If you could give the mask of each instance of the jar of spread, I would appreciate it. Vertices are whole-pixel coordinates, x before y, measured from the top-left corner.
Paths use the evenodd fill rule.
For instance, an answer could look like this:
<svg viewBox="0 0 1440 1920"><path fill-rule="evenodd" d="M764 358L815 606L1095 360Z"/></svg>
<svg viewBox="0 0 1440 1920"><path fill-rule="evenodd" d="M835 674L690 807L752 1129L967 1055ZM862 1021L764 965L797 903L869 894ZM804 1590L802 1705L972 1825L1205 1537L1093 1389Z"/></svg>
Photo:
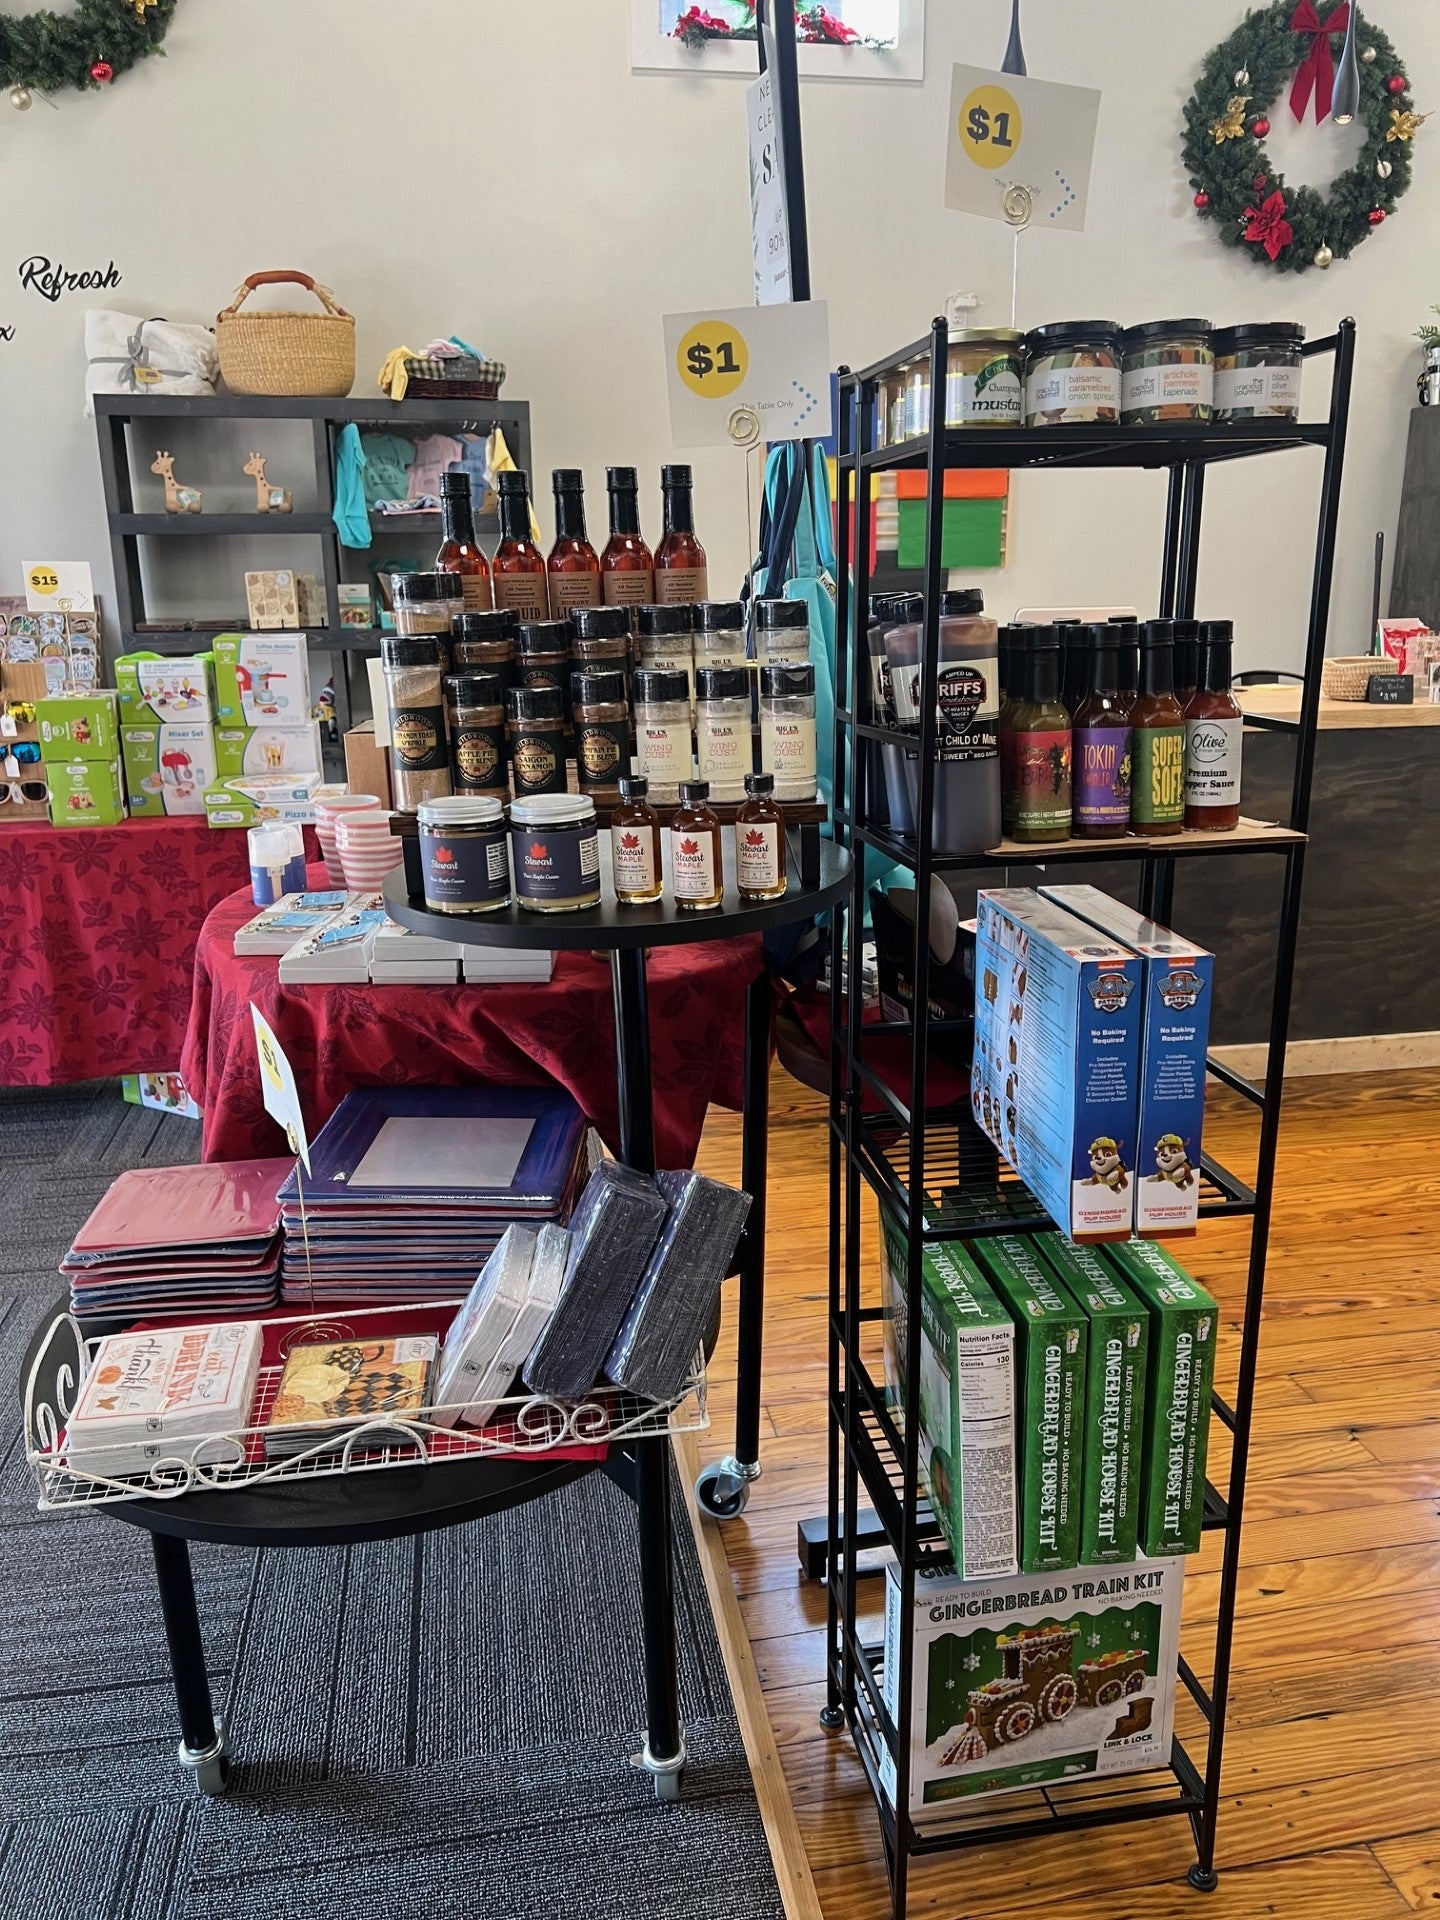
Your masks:
<svg viewBox="0 0 1440 1920"><path fill-rule="evenodd" d="M1304 327L1298 323L1278 322L1244 325L1216 330L1212 336L1214 359L1214 418L1218 420L1247 420L1257 418L1298 419L1302 381Z"/></svg>
<svg viewBox="0 0 1440 1920"><path fill-rule="evenodd" d="M511 903L511 884L507 836L502 804L496 799L472 794L456 795L422 804L417 811L425 903L432 911L456 914L488 913Z"/></svg>
<svg viewBox="0 0 1440 1920"><path fill-rule="evenodd" d="M987 328L951 331L947 356L946 423L951 429L981 426L1020 426L1023 419L1022 333L1016 330Z"/></svg>
<svg viewBox="0 0 1440 1920"><path fill-rule="evenodd" d="M1025 425L1035 427L1068 424L1117 424L1120 418L1122 395L1120 327L1113 321L1070 321L1051 323L1031 330L1025 337Z"/></svg>
<svg viewBox="0 0 1440 1920"><path fill-rule="evenodd" d="M1149 321L1126 329L1122 337L1122 424L1149 425L1185 421L1208 422L1213 414L1213 362L1210 321L1202 319Z"/></svg>
<svg viewBox="0 0 1440 1920"><path fill-rule="evenodd" d="M608 808L619 803L620 795L619 780L630 773L630 725L624 673L617 669L576 671L570 676L578 785L581 791ZM623 608L600 610L624 613Z"/></svg>
<svg viewBox="0 0 1440 1920"><path fill-rule="evenodd" d="M576 911L601 903L599 841L594 801L561 793L516 800L512 805L510 833L516 901L527 910L545 913Z"/></svg>
<svg viewBox="0 0 1440 1920"><path fill-rule="evenodd" d="M506 695L507 716L512 786L517 800L538 795L565 794L567 779L567 761L562 696L556 687L512 687Z"/></svg>
<svg viewBox="0 0 1440 1920"><path fill-rule="evenodd" d="M493 673L473 671L447 676L443 682L453 788L457 794L480 793L504 799L508 797L505 711L500 677Z"/></svg>

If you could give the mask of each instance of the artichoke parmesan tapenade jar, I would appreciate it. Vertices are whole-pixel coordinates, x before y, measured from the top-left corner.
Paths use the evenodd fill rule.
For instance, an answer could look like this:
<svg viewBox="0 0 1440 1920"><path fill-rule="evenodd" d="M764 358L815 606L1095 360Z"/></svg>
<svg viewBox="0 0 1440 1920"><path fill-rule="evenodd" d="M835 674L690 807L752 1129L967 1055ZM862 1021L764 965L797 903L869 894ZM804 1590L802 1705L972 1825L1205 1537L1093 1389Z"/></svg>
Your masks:
<svg viewBox="0 0 1440 1920"><path fill-rule="evenodd" d="M1122 424L1136 426L1211 421L1213 404L1213 364L1211 323L1203 318L1149 321L1126 329L1122 337Z"/></svg>
<svg viewBox="0 0 1440 1920"><path fill-rule="evenodd" d="M1069 424L1118 425L1121 409L1121 329L1115 321L1055 321L1031 330L1025 335L1025 425L1033 427Z"/></svg>
<svg viewBox="0 0 1440 1920"><path fill-rule="evenodd" d="M1257 418L1299 419L1305 329L1300 323L1274 322L1241 325L1216 330L1212 337L1214 357L1214 417L1218 420L1247 420Z"/></svg>

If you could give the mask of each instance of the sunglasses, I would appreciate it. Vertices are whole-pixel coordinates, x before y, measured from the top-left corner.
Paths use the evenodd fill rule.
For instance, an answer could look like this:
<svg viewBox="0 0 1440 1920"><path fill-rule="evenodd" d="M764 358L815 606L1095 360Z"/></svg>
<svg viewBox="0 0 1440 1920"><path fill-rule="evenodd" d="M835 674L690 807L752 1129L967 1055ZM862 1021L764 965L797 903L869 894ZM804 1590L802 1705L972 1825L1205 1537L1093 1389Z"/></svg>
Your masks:
<svg viewBox="0 0 1440 1920"><path fill-rule="evenodd" d="M18 804L45 802L49 797L48 787L44 781L30 781L20 782L12 781L5 785L0 785L0 804L8 799L11 803Z"/></svg>
<svg viewBox="0 0 1440 1920"><path fill-rule="evenodd" d="M3 765L6 776L13 779L19 777L19 767L23 764L38 764L42 757L39 743L31 741L13 743L4 752Z"/></svg>

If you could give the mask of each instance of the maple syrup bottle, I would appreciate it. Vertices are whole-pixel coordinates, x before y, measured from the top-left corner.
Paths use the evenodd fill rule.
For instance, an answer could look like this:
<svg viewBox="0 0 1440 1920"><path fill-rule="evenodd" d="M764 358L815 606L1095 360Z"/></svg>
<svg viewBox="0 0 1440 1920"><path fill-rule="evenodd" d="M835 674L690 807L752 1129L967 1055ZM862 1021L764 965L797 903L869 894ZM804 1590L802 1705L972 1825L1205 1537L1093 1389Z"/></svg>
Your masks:
<svg viewBox="0 0 1440 1920"><path fill-rule="evenodd" d="M659 816L648 803L648 781L642 774L619 778L620 803L611 813L610 826L613 885L617 902L622 905L647 904L659 899L663 892L663 868Z"/></svg>
<svg viewBox="0 0 1440 1920"><path fill-rule="evenodd" d="M705 552L694 533L691 466L677 464L662 466L662 485L664 500L664 536L654 555L656 604L697 603L709 599L708 570Z"/></svg>
<svg viewBox="0 0 1440 1920"><path fill-rule="evenodd" d="M1198 643L1197 684L1185 708L1186 741L1185 822L1186 829L1229 832L1239 826L1243 712L1231 689L1233 630L1229 620L1202 623Z"/></svg>
<svg viewBox="0 0 1440 1920"><path fill-rule="evenodd" d="M638 474L634 467L611 467L607 469L610 536L600 561L604 604L631 607L654 603L654 559L641 534L638 505Z"/></svg>
<svg viewBox="0 0 1440 1920"><path fill-rule="evenodd" d="M501 539L492 563L492 578L495 607L513 611L519 621L545 621L549 615L546 561L531 539L528 478L522 469L502 472L497 477Z"/></svg>
<svg viewBox="0 0 1440 1920"><path fill-rule="evenodd" d="M677 907L693 911L711 911L722 907L724 887L720 821L708 804L710 783L702 781L680 783L680 806L672 817L670 832L673 894Z"/></svg>
<svg viewBox="0 0 1440 1920"><path fill-rule="evenodd" d="M601 563L586 535L583 476L579 469L554 469L552 475L555 506L556 538L547 562L549 604L553 618L564 619L573 608L602 604Z"/></svg>
<svg viewBox="0 0 1440 1920"><path fill-rule="evenodd" d="M774 775L751 773L745 779L747 798L736 811L735 828L737 892L743 900L761 901L782 897L787 891L787 856L784 815L773 799Z"/></svg>
<svg viewBox="0 0 1440 1920"><path fill-rule="evenodd" d="M490 564L475 538L470 476L462 471L446 471L439 477L443 541L434 561L434 571L460 576L465 611L487 611L494 605Z"/></svg>
<svg viewBox="0 0 1440 1920"><path fill-rule="evenodd" d="M1139 643L1138 690L1128 709L1132 732L1131 825L1142 834L1167 836L1179 833L1184 825L1185 797L1185 716L1173 688L1173 624L1168 618L1146 622Z"/></svg>

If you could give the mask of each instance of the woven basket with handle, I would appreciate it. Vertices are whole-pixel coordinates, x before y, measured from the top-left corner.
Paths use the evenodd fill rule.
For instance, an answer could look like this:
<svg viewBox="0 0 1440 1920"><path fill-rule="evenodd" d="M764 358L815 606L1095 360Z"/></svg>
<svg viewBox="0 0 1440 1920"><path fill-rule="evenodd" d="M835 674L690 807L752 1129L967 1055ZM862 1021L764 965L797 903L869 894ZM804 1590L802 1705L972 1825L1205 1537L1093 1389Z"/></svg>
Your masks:
<svg viewBox="0 0 1440 1920"><path fill-rule="evenodd" d="M216 338L221 375L231 392L247 395L345 397L353 387L356 369L355 322L328 290L302 271L274 270L250 275L238 290L231 305L217 316ZM322 313L287 311L239 311L249 294L262 285L295 283L314 293L325 309Z"/></svg>
<svg viewBox="0 0 1440 1920"><path fill-rule="evenodd" d="M1328 698L1341 701L1361 702L1365 700L1368 682L1372 675L1387 676L1398 672L1398 662L1388 656L1368 654L1360 656L1331 656L1323 662L1321 681L1322 693Z"/></svg>

